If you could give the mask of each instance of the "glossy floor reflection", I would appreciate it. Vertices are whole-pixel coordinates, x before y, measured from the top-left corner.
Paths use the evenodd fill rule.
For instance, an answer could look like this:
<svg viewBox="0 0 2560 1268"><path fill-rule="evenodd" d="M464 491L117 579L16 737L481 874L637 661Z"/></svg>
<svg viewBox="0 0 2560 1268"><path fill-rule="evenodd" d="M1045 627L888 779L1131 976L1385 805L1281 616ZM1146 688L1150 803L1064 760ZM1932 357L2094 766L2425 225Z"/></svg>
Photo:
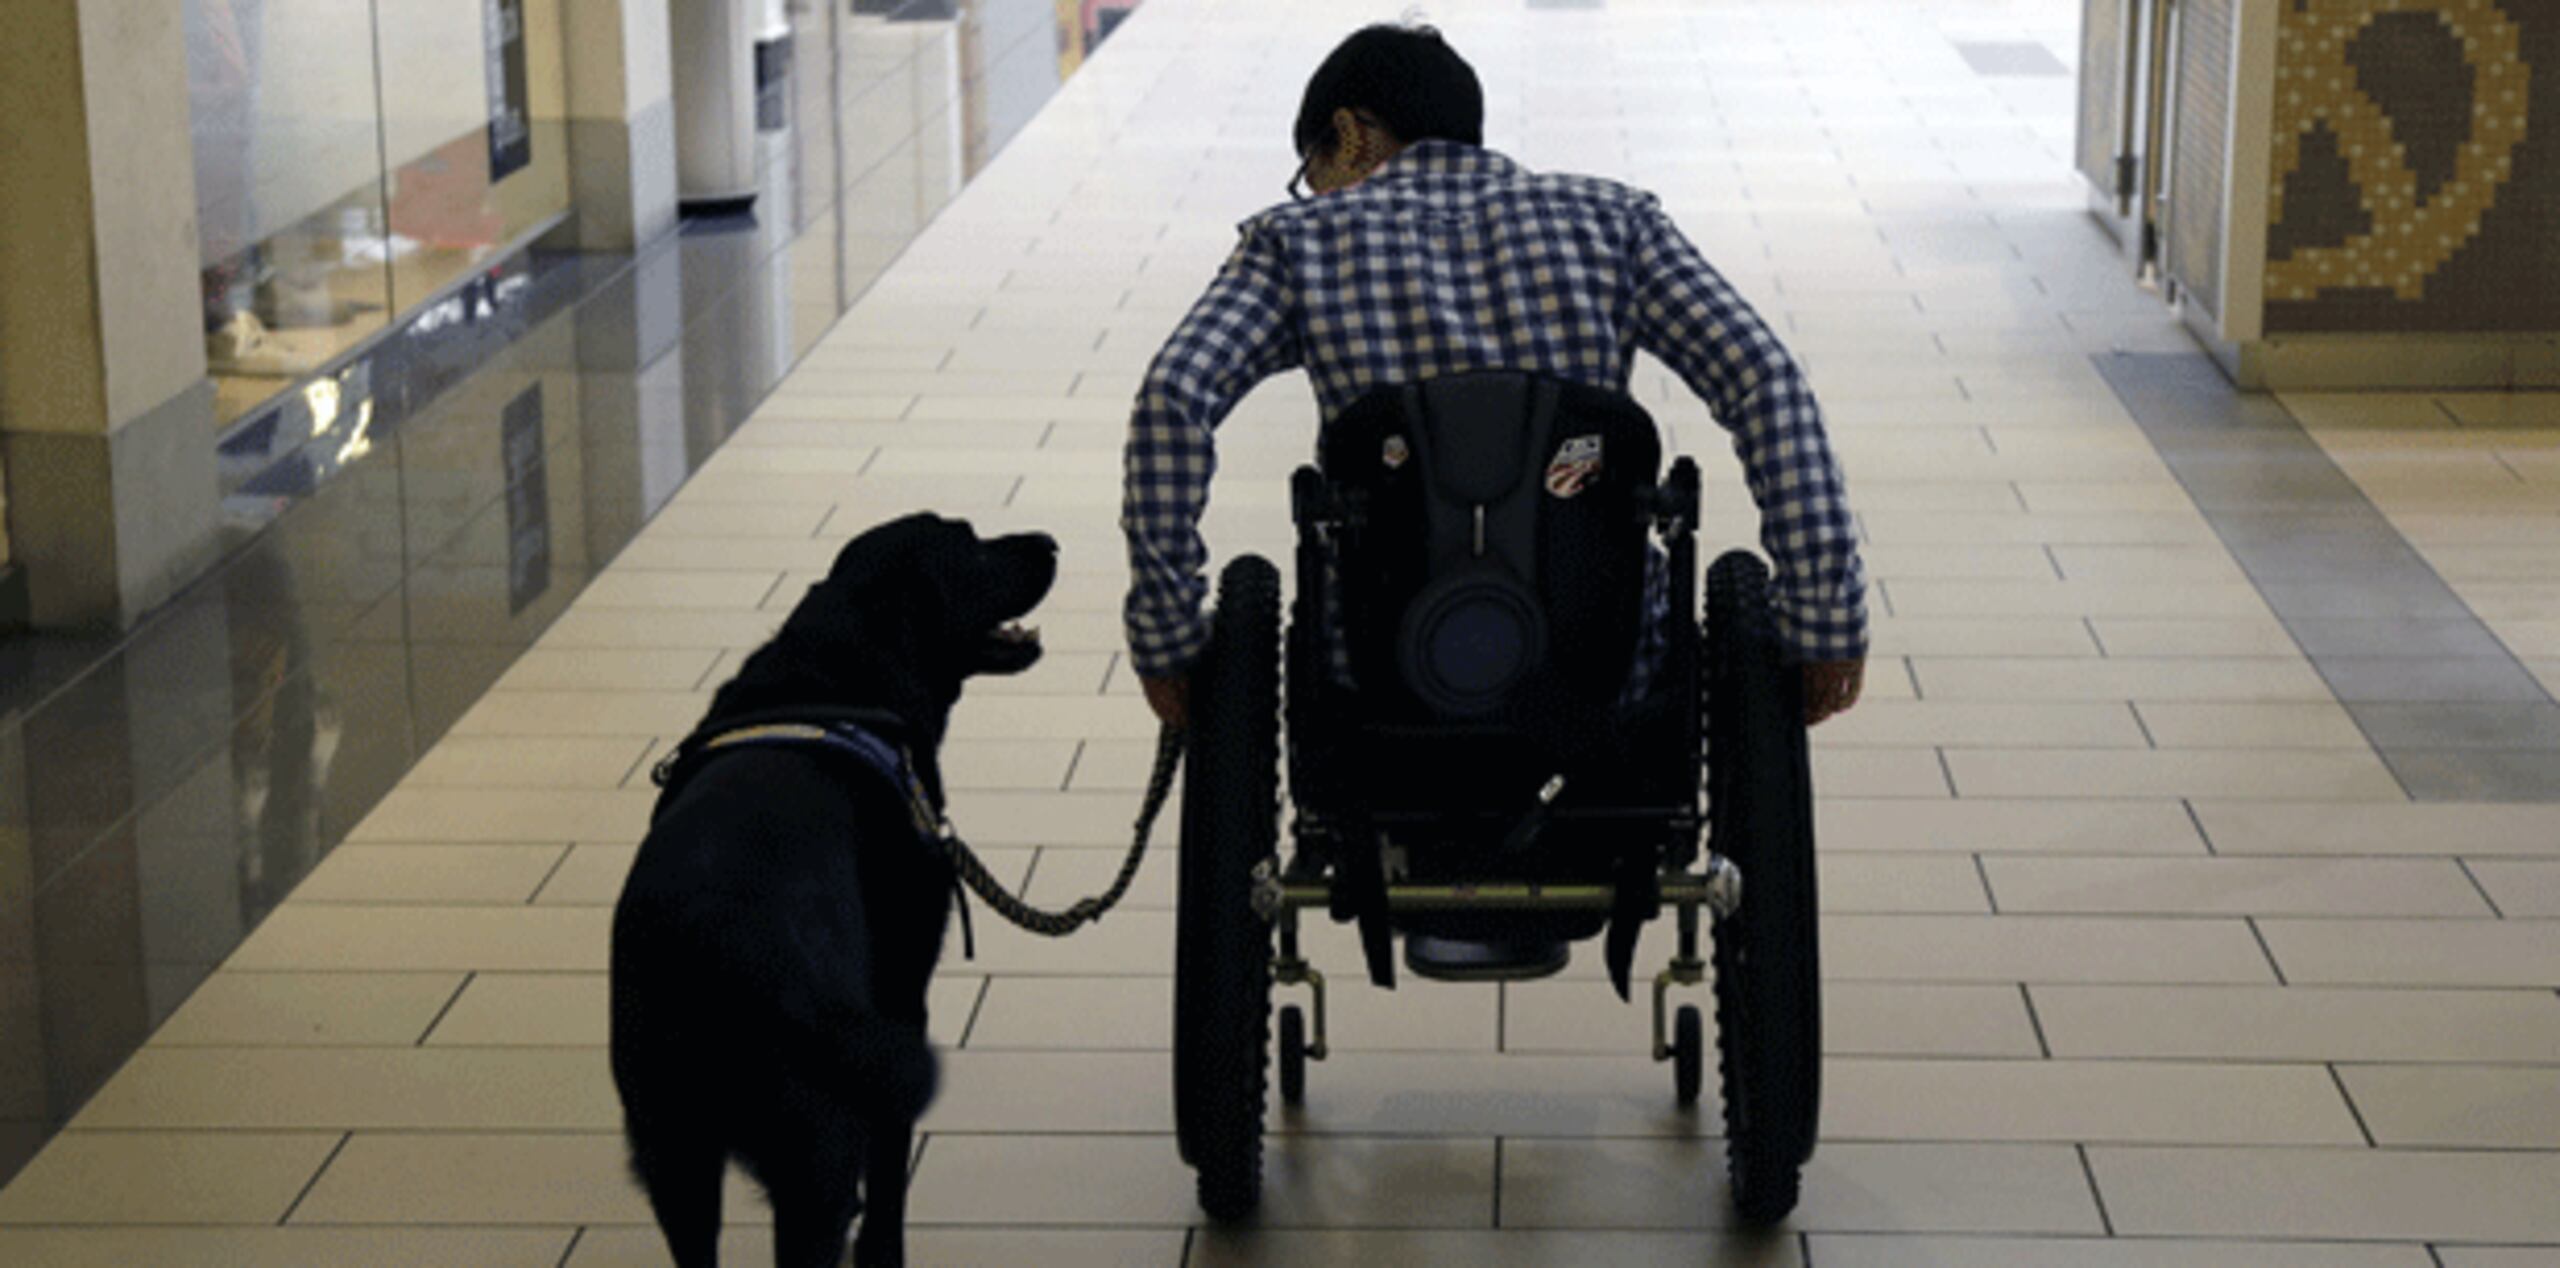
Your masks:
<svg viewBox="0 0 2560 1268"><path fill-rule="evenodd" d="M369 350L226 430L220 446L231 553L221 568L124 639L42 636L0 641L0 1180L14 1173L541 636L917 234L1060 85L1059 32L1046 7L915 2L814 8L798 25L787 122L759 136L762 187L753 212L701 220L635 257L534 249L490 266ZM963 38L963 27L993 16L1003 39Z"/></svg>

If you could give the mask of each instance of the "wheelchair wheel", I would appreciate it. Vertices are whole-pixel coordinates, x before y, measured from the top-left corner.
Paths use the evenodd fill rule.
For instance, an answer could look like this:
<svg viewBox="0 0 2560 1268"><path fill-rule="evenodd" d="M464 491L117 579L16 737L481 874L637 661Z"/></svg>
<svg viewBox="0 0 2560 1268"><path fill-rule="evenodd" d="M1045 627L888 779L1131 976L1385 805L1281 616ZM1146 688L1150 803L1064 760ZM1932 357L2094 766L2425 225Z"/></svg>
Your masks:
<svg viewBox="0 0 2560 1268"><path fill-rule="evenodd" d="M1784 1217L1797 1203L1801 1168L1814 1152L1819 1107L1821 1045L1812 795L1800 675L1779 646L1769 605L1767 567L1747 552L1732 552L1714 562L1707 579L1705 658L1710 844L1741 867L1743 900L1738 911L1715 924L1713 957L1720 1071L1734 1202L1745 1222L1768 1225Z"/></svg>
<svg viewBox="0 0 2560 1268"><path fill-rule="evenodd" d="M1279 577L1263 558L1245 555L1223 570L1211 641L1194 671L1179 860L1174 1033L1175 1120L1182 1156L1197 1170L1199 1204L1215 1220L1240 1220L1254 1209L1260 1193L1271 982L1271 928L1250 904L1253 868L1275 856L1278 830Z"/></svg>
<svg viewBox="0 0 2560 1268"><path fill-rule="evenodd" d="M1304 1014L1298 1006L1290 1005L1280 1010L1277 1046L1278 1081L1281 1100L1286 1105L1294 1107L1304 1104L1307 1055L1307 1045Z"/></svg>

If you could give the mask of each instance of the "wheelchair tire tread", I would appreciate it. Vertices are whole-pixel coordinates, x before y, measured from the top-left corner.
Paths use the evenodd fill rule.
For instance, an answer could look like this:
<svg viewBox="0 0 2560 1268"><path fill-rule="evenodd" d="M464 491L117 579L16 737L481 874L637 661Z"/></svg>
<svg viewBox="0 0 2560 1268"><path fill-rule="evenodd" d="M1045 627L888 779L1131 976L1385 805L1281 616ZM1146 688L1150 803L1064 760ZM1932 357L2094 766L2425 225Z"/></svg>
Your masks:
<svg viewBox="0 0 2560 1268"><path fill-rule="evenodd" d="M1818 957L1809 769L1802 726L1800 686L1776 645L1765 564L1745 552L1732 552L1716 561L1708 575L1703 688L1708 736L1710 824L1727 835L1709 844L1741 866L1742 908L1716 925L1713 952L1718 1058L1734 1204L1745 1223L1764 1226L1782 1219L1798 1202L1801 1167L1811 1156L1818 1115L1820 1047Z"/></svg>
<svg viewBox="0 0 2560 1268"><path fill-rule="evenodd" d="M1270 562L1248 554L1223 570L1211 642L1193 676L1190 769L1186 772L1177 925L1175 1077L1177 1126L1184 1157L1197 1169L1199 1205L1215 1220L1232 1221L1247 1217L1259 1202L1270 1041L1270 927L1250 905L1250 872L1276 853L1279 812L1279 578Z"/></svg>

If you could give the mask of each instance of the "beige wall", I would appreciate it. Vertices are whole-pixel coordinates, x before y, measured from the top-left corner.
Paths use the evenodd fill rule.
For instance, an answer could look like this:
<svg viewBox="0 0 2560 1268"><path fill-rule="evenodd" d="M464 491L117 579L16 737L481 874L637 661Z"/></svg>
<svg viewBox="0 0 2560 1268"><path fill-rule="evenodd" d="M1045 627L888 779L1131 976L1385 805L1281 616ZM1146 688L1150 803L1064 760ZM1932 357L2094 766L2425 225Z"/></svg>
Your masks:
<svg viewBox="0 0 2560 1268"><path fill-rule="evenodd" d="M190 579L214 556L218 511L209 432L183 22L180 7L165 0L60 0L11 8L9 35L0 44L0 240L0 453L5 453L11 557L25 568L35 620L43 626L126 625Z"/></svg>

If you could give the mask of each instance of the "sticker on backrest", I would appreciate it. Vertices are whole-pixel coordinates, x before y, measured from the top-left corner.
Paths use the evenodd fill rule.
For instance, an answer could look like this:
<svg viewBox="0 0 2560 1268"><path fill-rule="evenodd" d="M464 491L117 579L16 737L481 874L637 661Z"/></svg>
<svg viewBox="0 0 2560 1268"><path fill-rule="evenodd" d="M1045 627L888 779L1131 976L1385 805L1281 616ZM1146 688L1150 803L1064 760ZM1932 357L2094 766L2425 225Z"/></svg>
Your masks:
<svg viewBox="0 0 2560 1268"><path fill-rule="evenodd" d="M1568 498L1578 495L1600 471L1602 456L1602 438L1596 434L1568 437L1558 448L1546 471L1545 486L1550 496Z"/></svg>

